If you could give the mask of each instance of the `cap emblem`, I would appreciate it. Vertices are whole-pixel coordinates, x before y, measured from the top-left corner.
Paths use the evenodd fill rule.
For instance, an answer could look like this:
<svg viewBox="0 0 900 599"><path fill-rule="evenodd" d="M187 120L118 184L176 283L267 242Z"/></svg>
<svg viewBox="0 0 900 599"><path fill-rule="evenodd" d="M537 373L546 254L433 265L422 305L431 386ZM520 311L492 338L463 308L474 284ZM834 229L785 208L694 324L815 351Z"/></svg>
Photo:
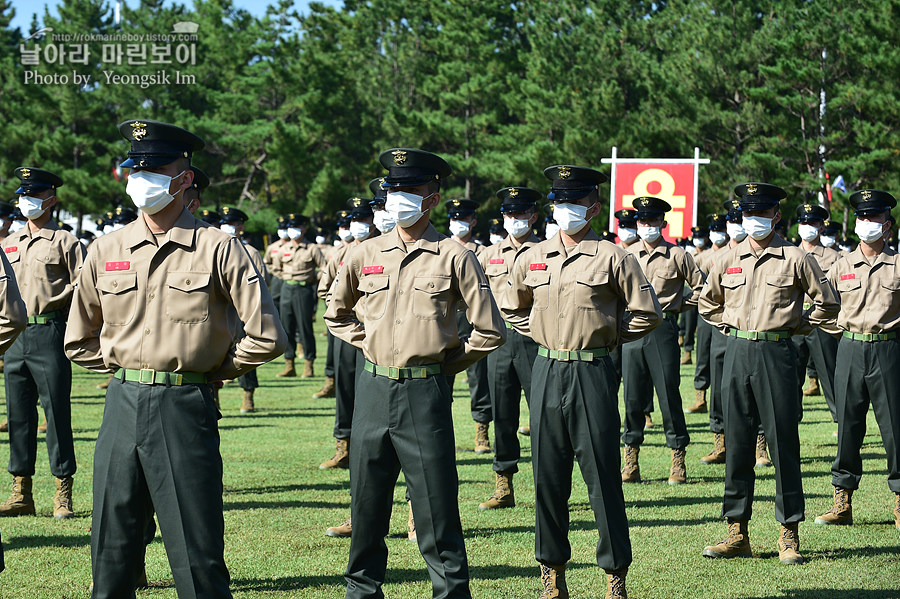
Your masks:
<svg viewBox="0 0 900 599"><path fill-rule="evenodd" d="M147 133L146 124L139 122L135 122L130 125L133 127L132 135L134 140L141 141Z"/></svg>
<svg viewBox="0 0 900 599"><path fill-rule="evenodd" d="M862 198L864 201L868 201L871 197L872 196L871 191L867 190L864 190L861 194Z"/></svg>
<svg viewBox="0 0 900 599"><path fill-rule="evenodd" d="M30 169L24 168L25 169L21 169L20 173L23 179L24 178L29 178L31 174L31 173Z"/></svg>
<svg viewBox="0 0 900 599"><path fill-rule="evenodd" d="M509 192L509 197L512 198L516 198L519 194L518 189L514 188L511 188Z"/></svg>
<svg viewBox="0 0 900 599"><path fill-rule="evenodd" d="M754 195L756 194L758 190L758 186L754 184L748 184L746 187L746 193L749 195Z"/></svg>
<svg viewBox="0 0 900 599"><path fill-rule="evenodd" d="M571 171L568 167L564 166L560 167L558 171L558 175L560 179L568 179L571 175Z"/></svg>
<svg viewBox="0 0 900 599"><path fill-rule="evenodd" d="M392 152L394 163L396 165L402 165L406 162L407 158L407 152L400 150L396 150Z"/></svg>

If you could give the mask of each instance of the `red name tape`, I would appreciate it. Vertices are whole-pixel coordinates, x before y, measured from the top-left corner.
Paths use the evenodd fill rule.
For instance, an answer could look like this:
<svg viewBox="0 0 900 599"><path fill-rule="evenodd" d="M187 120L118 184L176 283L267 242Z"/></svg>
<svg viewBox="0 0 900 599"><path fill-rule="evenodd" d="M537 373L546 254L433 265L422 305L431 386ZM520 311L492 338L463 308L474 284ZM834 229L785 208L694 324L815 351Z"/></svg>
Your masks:
<svg viewBox="0 0 900 599"><path fill-rule="evenodd" d="M11 246L4 249L5 253L11 253L17 251L17 246Z"/></svg>
<svg viewBox="0 0 900 599"><path fill-rule="evenodd" d="M366 275L371 274L382 274L384 270L383 266L377 265L379 266L364 266L362 270L362 274Z"/></svg>
<svg viewBox="0 0 900 599"><path fill-rule="evenodd" d="M531 263L529 269L530 271L543 270L547 270L547 264L545 263Z"/></svg>
<svg viewBox="0 0 900 599"><path fill-rule="evenodd" d="M845 274L840 276L840 281L855 279L855 273L850 273L852 274Z"/></svg>
<svg viewBox="0 0 900 599"><path fill-rule="evenodd" d="M742 268L740 267L732 267L730 268L726 268L726 274L737 274L742 272Z"/></svg>
<svg viewBox="0 0 900 599"><path fill-rule="evenodd" d="M116 261L114 262L105 262L105 271L125 271L130 269L130 261Z"/></svg>
<svg viewBox="0 0 900 599"><path fill-rule="evenodd" d="M498 259L490 259L489 264L502 264L504 263L504 259L500 258Z"/></svg>

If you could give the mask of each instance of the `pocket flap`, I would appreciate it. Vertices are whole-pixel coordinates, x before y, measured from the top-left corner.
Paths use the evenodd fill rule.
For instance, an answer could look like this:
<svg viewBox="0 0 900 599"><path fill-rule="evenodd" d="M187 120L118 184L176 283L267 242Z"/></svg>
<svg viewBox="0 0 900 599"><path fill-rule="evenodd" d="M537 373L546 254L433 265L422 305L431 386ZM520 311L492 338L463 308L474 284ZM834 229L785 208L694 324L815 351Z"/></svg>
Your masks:
<svg viewBox="0 0 900 599"><path fill-rule="evenodd" d="M446 291L450 288L450 277L432 276L420 276L414 278L414 288L417 290L432 293L438 293Z"/></svg>
<svg viewBox="0 0 900 599"><path fill-rule="evenodd" d="M550 279L550 273L546 271L536 270L534 271L529 271L524 280L525 285L532 287L537 287L543 285L548 284Z"/></svg>
<svg viewBox="0 0 900 599"><path fill-rule="evenodd" d="M388 288L389 279L389 275L367 275L360 278L357 289L361 292L366 293L371 293Z"/></svg>
<svg viewBox="0 0 900 599"><path fill-rule="evenodd" d="M131 272L119 274L99 276L96 284L97 288L101 293L112 294L119 294L136 288L136 273Z"/></svg>
<svg viewBox="0 0 900 599"><path fill-rule="evenodd" d="M192 292L204 288L210 284L211 273L193 272L170 272L167 276L167 283L169 287L186 292Z"/></svg>
<svg viewBox="0 0 900 599"><path fill-rule="evenodd" d="M727 274L722 276L721 281L721 286L727 288L732 289L740 286L745 284L745 274Z"/></svg>
<svg viewBox="0 0 900 599"><path fill-rule="evenodd" d="M767 284L773 286L781 288L787 287L791 286L794 282L793 276L787 275L767 275L766 280Z"/></svg>
<svg viewBox="0 0 900 599"><path fill-rule="evenodd" d="M575 279L577 283L592 286L602 285L607 283L609 279L608 271L597 271L595 272L581 272L577 274Z"/></svg>
<svg viewBox="0 0 900 599"><path fill-rule="evenodd" d="M849 280L837 281L837 290L840 292L847 292L855 290L861 287L861 279L847 279Z"/></svg>

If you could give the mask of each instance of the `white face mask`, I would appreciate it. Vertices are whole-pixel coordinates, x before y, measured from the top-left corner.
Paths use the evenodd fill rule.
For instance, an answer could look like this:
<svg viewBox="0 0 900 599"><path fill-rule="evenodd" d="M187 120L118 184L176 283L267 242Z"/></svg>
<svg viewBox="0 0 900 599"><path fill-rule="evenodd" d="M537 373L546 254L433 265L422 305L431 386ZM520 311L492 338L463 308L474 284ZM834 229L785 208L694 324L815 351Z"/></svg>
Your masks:
<svg viewBox="0 0 900 599"><path fill-rule="evenodd" d="M877 242L884 236L884 223L880 223L862 220L857 219L854 231L861 241L870 244Z"/></svg>
<svg viewBox="0 0 900 599"><path fill-rule="evenodd" d="M9 228L9 232L12 233L16 232L22 229L26 226L25 222L20 220L16 220L12 222Z"/></svg>
<svg viewBox="0 0 900 599"><path fill-rule="evenodd" d="M126 224L119 223L115 223L117 224L114 224L110 227L111 231L109 232L112 232L120 230L124 228Z"/></svg>
<svg viewBox="0 0 900 599"><path fill-rule="evenodd" d="M743 224L738 223L728 222L726 225L727 234L733 239L739 242L746 238L747 234L742 225Z"/></svg>
<svg viewBox="0 0 900 599"><path fill-rule="evenodd" d="M338 237L345 242L349 242L353 240L353 236L350 230L345 228L339 228L338 233Z"/></svg>
<svg viewBox="0 0 900 599"><path fill-rule="evenodd" d="M703 238L693 238L693 243L694 247L699 248L704 248L706 244L706 240Z"/></svg>
<svg viewBox="0 0 900 599"><path fill-rule="evenodd" d="M495 245L501 243L504 239L502 235L496 234L490 234L489 238L491 245Z"/></svg>
<svg viewBox="0 0 900 599"><path fill-rule="evenodd" d="M688 245L684 248L686 252L687 253L693 256L697 253L697 248L692 245Z"/></svg>
<svg viewBox="0 0 900 599"><path fill-rule="evenodd" d="M277 232L278 237L282 240L286 240L290 238L289 237L287 229L278 229Z"/></svg>
<svg viewBox="0 0 900 599"><path fill-rule="evenodd" d="M773 218L769 218L756 216L744 216L742 224L743 228L752 239L757 240L762 240L769 236L773 230Z"/></svg>
<svg viewBox="0 0 900 599"><path fill-rule="evenodd" d="M421 208L422 202L427 198L413 193L397 191L387 192L385 207L389 214L400 226L405 228L410 227L420 220L424 214Z"/></svg>
<svg viewBox="0 0 900 599"><path fill-rule="evenodd" d="M87 247L89 244L89 240L84 238L80 238L82 239L79 239L80 243L85 247Z"/></svg>
<svg viewBox="0 0 900 599"><path fill-rule="evenodd" d="M642 226L638 225L637 230L638 234L641 239L649 243L655 243L661 236L661 227L657 226Z"/></svg>
<svg viewBox="0 0 900 599"><path fill-rule="evenodd" d="M183 171L173 178L163 174L146 171L137 171L130 174L126 187L126 191L137 208L150 215L157 213L173 201L175 196L169 193L169 189L173 180L187 172Z"/></svg>
<svg viewBox="0 0 900 599"><path fill-rule="evenodd" d="M350 232L352 236L355 240L362 240L366 239L369 235L372 226L367 223L360 222L356 221L352 221L350 225Z"/></svg>
<svg viewBox="0 0 900 599"><path fill-rule="evenodd" d="M292 240L298 240L302 238L303 234L302 229L297 228L293 227L289 227L287 230L288 237Z"/></svg>
<svg viewBox="0 0 900 599"><path fill-rule="evenodd" d="M618 229L618 236L621 241L626 244L634 242L638 237L638 232L636 228L620 227Z"/></svg>
<svg viewBox="0 0 900 599"><path fill-rule="evenodd" d="M374 213L374 223L377 229L383 234L385 234L393 230L397 223L386 210L379 210Z"/></svg>
<svg viewBox="0 0 900 599"><path fill-rule="evenodd" d="M321 236L316 236L316 244L318 244L320 245L325 243L325 237L320 235Z"/></svg>
<svg viewBox="0 0 900 599"><path fill-rule="evenodd" d="M728 237L725 232L717 231L710 231L710 241L718 247L722 247L727 241Z"/></svg>
<svg viewBox="0 0 900 599"><path fill-rule="evenodd" d="M545 230L545 239L549 239L556 236L560 229L559 225L555 223L547 223Z"/></svg>
<svg viewBox="0 0 900 599"><path fill-rule="evenodd" d="M813 242L819 235L819 231L817 227L807 224L803 223L798 226L798 233L800 237L803 241L809 242Z"/></svg>
<svg viewBox="0 0 900 599"><path fill-rule="evenodd" d="M504 217L504 229L516 239L520 238L528 234L531 230L530 219L516 219L509 217Z"/></svg>
<svg viewBox="0 0 900 599"><path fill-rule="evenodd" d="M18 206L23 215L28 219L31 220L38 218L46 212L42 207L44 200L29 196L23 195L19 197Z"/></svg>
<svg viewBox="0 0 900 599"><path fill-rule="evenodd" d="M587 226L586 214L590 208L582 205L567 203L554 204L553 216L562 231L569 235L576 234Z"/></svg>
<svg viewBox="0 0 900 599"><path fill-rule="evenodd" d="M449 225L449 229L452 235L459 237L464 237L469 233L471 229L471 225L469 222L458 220L450 220Z"/></svg>
<svg viewBox="0 0 900 599"><path fill-rule="evenodd" d="M236 236L237 232L236 227L231 224L221 224L220 229L221 231L233 236Z"/></svg>
<svg viewBox="0 0 900 599"><path fill-rule="evenodd" d="M820 238L820 241L824 247L829 248L833 247L837 241L835 237L822 235Z"/></svg>
<svg viewBox="0 0 900 599"><path fill-rule="evenodd" d="M340 239L336 239L335 241L334 239L333 245L334 247L338 247L338 248L342 246L342 242Z"/></svg>

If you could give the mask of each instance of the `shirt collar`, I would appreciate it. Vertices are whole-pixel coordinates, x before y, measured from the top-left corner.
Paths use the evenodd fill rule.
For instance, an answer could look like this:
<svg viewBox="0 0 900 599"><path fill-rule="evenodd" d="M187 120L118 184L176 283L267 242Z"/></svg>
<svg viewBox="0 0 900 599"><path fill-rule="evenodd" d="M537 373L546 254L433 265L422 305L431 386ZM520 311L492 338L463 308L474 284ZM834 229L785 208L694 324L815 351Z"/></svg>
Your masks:
<svg viewBox="0 0 900 599"><path fill-rule="evenodd" d="M597 234L591 228L584 238L577 245L576 252L571 255L583 254L593 256L597 254L597 250L600 240ZM549 256L554 254L567 255L566 249L561 238L561 234L557 234L547 245L543 253L544 256Z"/></svg>
<svg viewBox="0 0 900 599"><path fill-rule="evenodd" d="M781 236L776 233L767 247L761 252L759 259L766 255L770 255L782 258L784 257L784 247L788 245L788 242L784 240ZM755 256L754 252L750 245L751 238L748 236L736 246L735 250L741 258L751 256Z"/></svg>
<svg viewBox="0 0 900 599"><path fill-rule="evenodd" d="M429 221L429 223L421 238L411 245L408 251L406 245L400 236L399 226L395 227L390 234L392 238L393 243L385 246L382 250L384 252L396 249L410 252L415 249L421 249L436 254L440 254L439 247L439 242L444 239L449 239L437 231Z"/></svg>
<svg viewBox="0 0 900 599"><path fill-rule="evenodd" d="M163 238L163 242L168 241L187 247L192 246L196 229L201 221L197 220L185 207L173 226ZM130 231L134 229L133 234L126 235L130 240L127 245L131 250L144 243L156 243L154 234L150 230L142 214L139 214L138 218L121 229Z"/></svg>

